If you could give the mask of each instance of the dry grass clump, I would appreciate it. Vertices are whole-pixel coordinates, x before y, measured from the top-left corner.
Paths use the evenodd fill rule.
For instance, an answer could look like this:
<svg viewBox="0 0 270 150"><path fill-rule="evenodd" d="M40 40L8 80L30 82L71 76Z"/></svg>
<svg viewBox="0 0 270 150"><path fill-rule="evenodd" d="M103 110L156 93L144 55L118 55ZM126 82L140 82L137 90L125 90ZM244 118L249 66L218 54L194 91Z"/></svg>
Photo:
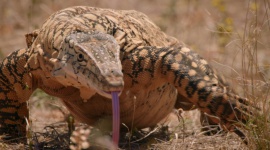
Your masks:
<svg viewBox="0 0 270 150"><path fill-rule="evenodd" d="M255 112L253 117L251 121L256 123L248 126L248 136L251 142L250 146L257 149L270 149L270 120L269 95L270 87L269 80L270 82L269 73L269 64L264 64L260 59L259 52L262 47L269 47L269 41L265 41L263 38L264 32L269 32L270 28L270 1L251 1L249 4L249 9L246 14L246 19L245 30L243 35L241 35L241 44L240 46L242 58L242 77L239 82L241 83L244 93L247 97L261 109L261 111ZM260 16L260 14L264 16Z"/></svg>

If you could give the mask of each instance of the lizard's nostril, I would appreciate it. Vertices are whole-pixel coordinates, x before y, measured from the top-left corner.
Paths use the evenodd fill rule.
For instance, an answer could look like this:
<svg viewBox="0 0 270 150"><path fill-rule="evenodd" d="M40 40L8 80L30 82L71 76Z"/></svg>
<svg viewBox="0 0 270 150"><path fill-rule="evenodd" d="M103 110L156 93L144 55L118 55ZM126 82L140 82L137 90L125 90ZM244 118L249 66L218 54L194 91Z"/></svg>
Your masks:
<svg viewBox="0 0 270 150"><path fill-rule="evenodd" d="M110 72L111 75L118 77L123 76L123 72L122 74L121 70L117 69L111 69Z"/></svg>

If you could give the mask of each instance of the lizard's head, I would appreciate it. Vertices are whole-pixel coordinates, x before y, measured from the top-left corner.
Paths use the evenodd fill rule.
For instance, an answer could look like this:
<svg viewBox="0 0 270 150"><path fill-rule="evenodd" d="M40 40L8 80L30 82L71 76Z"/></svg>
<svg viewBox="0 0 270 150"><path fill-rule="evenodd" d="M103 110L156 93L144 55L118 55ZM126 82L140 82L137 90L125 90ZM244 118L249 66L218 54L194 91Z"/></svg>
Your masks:
<svg viewBox="0 0 270 150"><path fill-rule="evenodd" d="M61 48L58 54L57 59L54 63L54 68L52 73L56 78L59 82L67 86L74 86L80 88L89 88L108 98L111 97L111 92L116 91L122 91L124 83L123 78L122 67L121 62L119 57L120 53L120 48L113 36L97 31L84 32L78 31L74 31L67 36L64 40Z"/></svg>

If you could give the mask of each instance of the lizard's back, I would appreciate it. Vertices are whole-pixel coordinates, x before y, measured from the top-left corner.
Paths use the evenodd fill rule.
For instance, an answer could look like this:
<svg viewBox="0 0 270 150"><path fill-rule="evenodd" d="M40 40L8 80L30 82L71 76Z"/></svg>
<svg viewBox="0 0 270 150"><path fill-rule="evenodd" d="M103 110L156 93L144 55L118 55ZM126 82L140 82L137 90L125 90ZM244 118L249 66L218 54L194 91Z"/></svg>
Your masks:
<svg viewBox="0 0 270 150"><path fill-rule="evenodd" d="M120 46L121 50L128 52L136 47L141 46L164 46L175 45L179 43L175 38L168 36L157 27L147 16L142 13L132 10L117 10L97 8L91 7L81 6L77 6L61 10L50 16L45 22L39 31L34 43L39 44L44 44L44 49L49 55L60 49L63 39L67 35L73 30L83 30L81 31L97 30L114 36ZM33 44L30 42L29 46Z"/></svg>

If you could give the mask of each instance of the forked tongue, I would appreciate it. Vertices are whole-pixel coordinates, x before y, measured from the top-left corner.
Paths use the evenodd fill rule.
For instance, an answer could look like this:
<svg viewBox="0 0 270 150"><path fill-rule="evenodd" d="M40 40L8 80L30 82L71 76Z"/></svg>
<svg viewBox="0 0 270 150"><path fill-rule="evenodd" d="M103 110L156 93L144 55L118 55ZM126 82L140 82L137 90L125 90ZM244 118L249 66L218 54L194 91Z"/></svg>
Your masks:
<svg viewBox="0 0 270 150"><path fill-rule="evenodd" d="M118 93L120 92L111 92L112 98L112 109L113 113L112 111L113 115L113 136L112 134L114 144L117 146L118 146L119 139L119 135L120 131L119 132L120 124L120 113L119 104L119 100Z"/></svg>

